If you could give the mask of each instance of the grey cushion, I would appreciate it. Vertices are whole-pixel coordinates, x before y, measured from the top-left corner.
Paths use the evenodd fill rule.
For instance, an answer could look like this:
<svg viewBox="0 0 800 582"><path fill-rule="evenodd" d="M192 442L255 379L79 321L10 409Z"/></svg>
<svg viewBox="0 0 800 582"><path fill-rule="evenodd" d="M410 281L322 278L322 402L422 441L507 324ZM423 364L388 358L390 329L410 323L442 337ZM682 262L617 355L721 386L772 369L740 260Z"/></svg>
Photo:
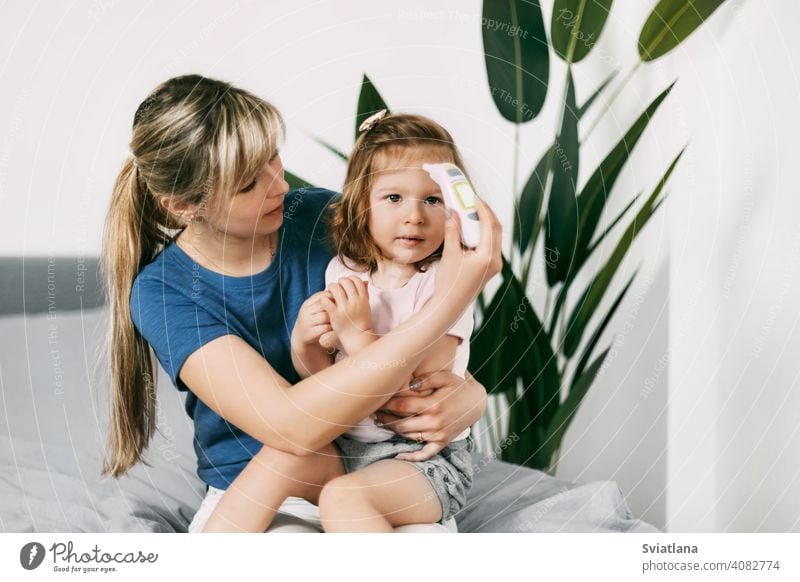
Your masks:
<svg viewBox="0 0 800 582"><path fill-rule="evenodd" d="M0 318L0 384L4 414L0 416L0 531L37 531L104 532L183 531L202 498L204 487L195 474L196 459L191 446L191 425L182 407L182 396L162 378L157 434L146 456L153 466L139 465L121 480L100 478L107 417L105 384L100 371L98 350L104 335L104 310L94 309L81 312L57 311L55 315L41 314Z"/></svg>

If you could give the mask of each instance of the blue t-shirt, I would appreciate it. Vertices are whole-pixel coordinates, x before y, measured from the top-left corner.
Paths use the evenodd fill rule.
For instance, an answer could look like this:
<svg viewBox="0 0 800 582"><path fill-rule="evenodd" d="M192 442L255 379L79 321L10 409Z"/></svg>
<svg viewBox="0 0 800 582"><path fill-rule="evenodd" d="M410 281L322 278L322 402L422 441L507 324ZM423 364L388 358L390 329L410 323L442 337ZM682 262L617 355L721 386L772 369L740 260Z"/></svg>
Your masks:
<svg viewBox="0 0 800 582"><path fill-rule="evenodd" d="M309 296L325 287L324 276L327 265L334 254L327 237L326 209L338 194L322 189L304 189L289 192L286 197L278 251L267 269L251 276L233 277L218 274L199 265L173 242L145 267L134 281L130 303L135 326L154 350L159 361L179 390L187 391L186 409L195 426L194 446L198 460L198 475L206 484L225 490L262 446L257 440L223 419L196 397L177 375L188 356L212 340L230 334L238 336L259 352L282 377L293 384L300 380L291 362L290 335L302 304Z"/></svg>

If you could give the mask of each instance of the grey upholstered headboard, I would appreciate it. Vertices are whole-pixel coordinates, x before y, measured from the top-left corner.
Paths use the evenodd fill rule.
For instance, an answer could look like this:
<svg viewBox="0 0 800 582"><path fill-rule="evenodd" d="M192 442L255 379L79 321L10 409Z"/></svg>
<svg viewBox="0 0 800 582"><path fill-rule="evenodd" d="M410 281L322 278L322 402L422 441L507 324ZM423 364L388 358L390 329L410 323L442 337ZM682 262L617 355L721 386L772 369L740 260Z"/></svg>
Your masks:
<svg viewBox="0 0 800 582"><path fill-rule="evenodd" d="M91 257L57 256L59 257L0 257L0 315L83 309L101 306L104 302L98 275L98 258Z"/></svg>

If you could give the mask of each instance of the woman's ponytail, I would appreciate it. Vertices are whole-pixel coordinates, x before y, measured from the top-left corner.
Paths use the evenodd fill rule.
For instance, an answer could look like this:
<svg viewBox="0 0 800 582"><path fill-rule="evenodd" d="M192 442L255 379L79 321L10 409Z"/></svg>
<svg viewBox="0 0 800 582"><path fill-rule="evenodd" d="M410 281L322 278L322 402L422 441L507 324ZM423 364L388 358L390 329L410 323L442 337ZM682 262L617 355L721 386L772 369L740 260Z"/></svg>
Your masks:
<svg viewBox="0 0 800 582"><path fill-rule="evenodd" d="M140 460L156 428L156 365L147 341L133 325L130 302L133 284L143 267L152 261L183 224L161 205L162 201L186 207L219 203L253 179L274 154L283 131L283 123L276 109L256 96L223 82L196 75L186 75L167 80L154 90L139 106L134 116L130 146L133 155L126 161L116 181L106 220L101 265L110 311L108 346L110 398L110 424L103 474L120 477Z"/></svg>
<svg viewBox="0 0 800 582"><path fill-rule="evenodd" d="M110 421L106 455L102 475L122 476L141 459L142 454L155 430L156 420L156 399L155 368L148 344L136 329L131 316L130 295L133 283L141 268L154 258L164 243L169 219L167 213L147 189L132 156L126 162L116 181L108 214L106 220L101 265L110 312L110 320L108 340L110 372Z"/></svg>

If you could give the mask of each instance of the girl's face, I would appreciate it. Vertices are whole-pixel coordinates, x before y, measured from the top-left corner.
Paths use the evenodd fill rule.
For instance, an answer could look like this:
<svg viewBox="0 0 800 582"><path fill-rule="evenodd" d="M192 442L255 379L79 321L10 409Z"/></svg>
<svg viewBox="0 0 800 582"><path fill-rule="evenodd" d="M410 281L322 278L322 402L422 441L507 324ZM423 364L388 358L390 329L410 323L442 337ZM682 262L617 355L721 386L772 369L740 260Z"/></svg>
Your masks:
<svg viewBox="0 0 800 582"><path fill-rule="evenodd" d="M284 178L284 172L280 156L276 153L263 167L253 182L224 202L222 207L206 213L206 221L228 236L239 238L249 238L266 235L279 229L283 221L283 201L289 187Z"/></svg>
<svg viewBox="0 0 800 582"><path fill-rule="evenodd" d="M451 161L440 159L442 155L426 155L423 151L411 156L399 156L404 159L389 160L384 168L375 174L370 192L369 231L372 238L381 251L385 260L406 264L412 264L424 259L436 251L444 240L445 209L440 188L421 167L422 163L428 162Z"/></svg>

